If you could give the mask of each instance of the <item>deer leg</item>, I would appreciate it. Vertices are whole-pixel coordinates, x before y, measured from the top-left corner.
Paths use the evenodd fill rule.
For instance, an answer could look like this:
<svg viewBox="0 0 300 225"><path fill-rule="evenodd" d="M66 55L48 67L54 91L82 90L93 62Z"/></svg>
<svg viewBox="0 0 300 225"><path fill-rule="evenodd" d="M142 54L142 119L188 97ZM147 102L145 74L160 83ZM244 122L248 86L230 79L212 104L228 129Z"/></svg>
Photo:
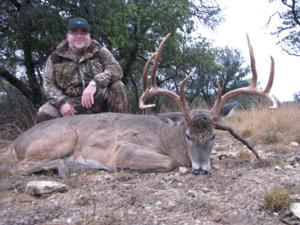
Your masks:
<svg viewBox="0 0 300 225"><path fill-rule="evenodd" d="M174 169L176 165L174 161L169 157L165 155L153 151L153 150L145 148L145 147L133 144L129 144L124 146L121 146L113 156L110 165L115 168L124 168L136 170L147 171L170 171Z"/></svg>
<svg viewBox="0 0 300 225"><path fill-rule="evenodd" d="M77 141L78 137L76 129L70 126L55 127L56 126L51 129L43 131L44 130L39 130L32 132L34 134L26 135L22 136L15 141L14 146L15 155L17 159L21 162L26 160L27 162L48 161L59 159L72 154L75 150L77 146Z"/></svg>
<svg viewBox="0 0 300 225"><path fill-rule="evenodd" d="M53 170L57 171L59 176L63 178L67 177L69 175L69 171L67 167L66 167L63 159L55 159L57 160L43 161L36 161L38 162L24 160L19 163L18 163L16 167L11 169L10 173L26 175L35 173L43 171L49 171Z"/></svg>

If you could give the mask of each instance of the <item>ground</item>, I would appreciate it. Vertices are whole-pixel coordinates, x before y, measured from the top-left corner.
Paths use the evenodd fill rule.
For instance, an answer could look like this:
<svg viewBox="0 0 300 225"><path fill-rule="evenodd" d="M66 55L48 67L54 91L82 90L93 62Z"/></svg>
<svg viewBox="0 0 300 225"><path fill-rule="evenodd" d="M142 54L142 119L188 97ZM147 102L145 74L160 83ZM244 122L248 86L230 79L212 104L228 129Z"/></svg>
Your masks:
<svg viewBox="0 0 300 225"><path fill-rule="evenodd" d="M102 171L90 171L80 175L73 174L70 178L61 179L54 175L44 174L28 176L20 176L2 179L2 187L9 183L14 183L14 189L0 192L0 224L12 225L21 224L33 224L56 225L61 224L138 225L150 225L154 224L167 225L217 225L221 224L240 225L252 224L261 225L270 225L289 224L281 211L277 213L264 208L264 196L269 189L276 186L284 187L291 191L291 197L296 201L300 202L300 167L299 162L290 162L291 157L300 155L300 147L279 144L273 145L257 145L256 149L264 160L261 162L254 158L248 159L240 154L241 150L246 149L239 142L226 135L221 135L217 140L212 157L213 168L208 175L196 176L191 173L190 168L186 172L184 168L165 173L142 173L131 171L121 171L114 173L110 173ZM66 193L55 193L38 197L34 197L24 192L27 182L33 180L54 180L68 185L69 189ZM299 224L298 221L290 224Z"/></svg>

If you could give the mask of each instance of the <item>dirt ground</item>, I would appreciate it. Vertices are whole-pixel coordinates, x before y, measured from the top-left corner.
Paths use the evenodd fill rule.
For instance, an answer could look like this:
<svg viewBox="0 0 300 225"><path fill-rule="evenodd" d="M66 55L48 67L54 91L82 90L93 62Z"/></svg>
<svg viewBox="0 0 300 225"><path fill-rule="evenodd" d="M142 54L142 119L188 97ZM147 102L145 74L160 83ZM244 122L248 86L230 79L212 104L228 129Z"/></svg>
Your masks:
<svg viewBox="0 0 300 225"><path fill-rule="evenodd" d="M247 160L239 156L239 152L245 148L237 141L226 135L221 135L217 140L212 157L213 168L208 175L196 176L191 173L190 167L186 173L183 168L167 173L140 173L133 171L120 171L116 173L110 173L102 171L90 171L80 175L74 175L66 179L61 179L54 175L50 176L44 174L21 177L14 177L2 179L1 184L14 183L14 189L0 192L0 225L33 224L56 225L61 224L138 225L150 225L155 224L164 225L217 225L221 224L240 225L248 224L263 225L300 224L299 220L287 218L290 214L282 212L272 213L264 208L264 195L271 188L277 186L284 187L289 190L294 201L300 202L300 162L289 162L291 157L300 155L300 148L291 146L277 144L268 146L258 145L256 149L264 161L260 162L254 158ZM69 189L66 193L57 193L36 197L25 193L25 187L28 181L34 180L54 180L68 185Z"/></svg>

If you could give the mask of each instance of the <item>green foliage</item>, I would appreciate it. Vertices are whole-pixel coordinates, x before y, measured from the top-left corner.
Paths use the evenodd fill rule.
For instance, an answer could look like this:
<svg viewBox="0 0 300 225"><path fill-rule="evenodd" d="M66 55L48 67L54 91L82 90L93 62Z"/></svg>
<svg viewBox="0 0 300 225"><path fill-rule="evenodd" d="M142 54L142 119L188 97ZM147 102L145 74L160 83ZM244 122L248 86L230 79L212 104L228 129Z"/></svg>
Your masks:
<svg viewBox="0 0 300 225"><path fill-rule="evenodd" d="M295 102L299 104L300 104L300 91L295 93L294 92L293 99L294 97L294 102Z"/></svg>
<svg viewBox="0 0 300 225"><path fill-rule="evenodd" d="M287 53L291 55L300 56L300 30L299 32L300 24L300 2L297 0L292 0L290 1L280 1L284 6L285 7L280 7L277 12L273 14L273 17L278 17L280 22L282 22L277 25L277 29L271 34L278 36L280 39L279 43L281 44L283 48ZM271 1L272 2L276 0Z"/></svg>

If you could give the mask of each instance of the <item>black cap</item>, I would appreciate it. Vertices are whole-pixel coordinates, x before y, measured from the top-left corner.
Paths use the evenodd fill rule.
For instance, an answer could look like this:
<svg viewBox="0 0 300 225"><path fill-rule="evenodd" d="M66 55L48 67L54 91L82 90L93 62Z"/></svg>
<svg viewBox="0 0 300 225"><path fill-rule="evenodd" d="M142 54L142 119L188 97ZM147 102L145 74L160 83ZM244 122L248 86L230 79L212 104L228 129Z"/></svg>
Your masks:
<svg viewBox="0 0 300 225"><path fill-rule="evenodd" d="M88 23L85 19L78 17L76 18L70 19L68 24L67 29L68 31L72 30L76 28L81 28L89 32L90 32L90 27Z"/></svg>

